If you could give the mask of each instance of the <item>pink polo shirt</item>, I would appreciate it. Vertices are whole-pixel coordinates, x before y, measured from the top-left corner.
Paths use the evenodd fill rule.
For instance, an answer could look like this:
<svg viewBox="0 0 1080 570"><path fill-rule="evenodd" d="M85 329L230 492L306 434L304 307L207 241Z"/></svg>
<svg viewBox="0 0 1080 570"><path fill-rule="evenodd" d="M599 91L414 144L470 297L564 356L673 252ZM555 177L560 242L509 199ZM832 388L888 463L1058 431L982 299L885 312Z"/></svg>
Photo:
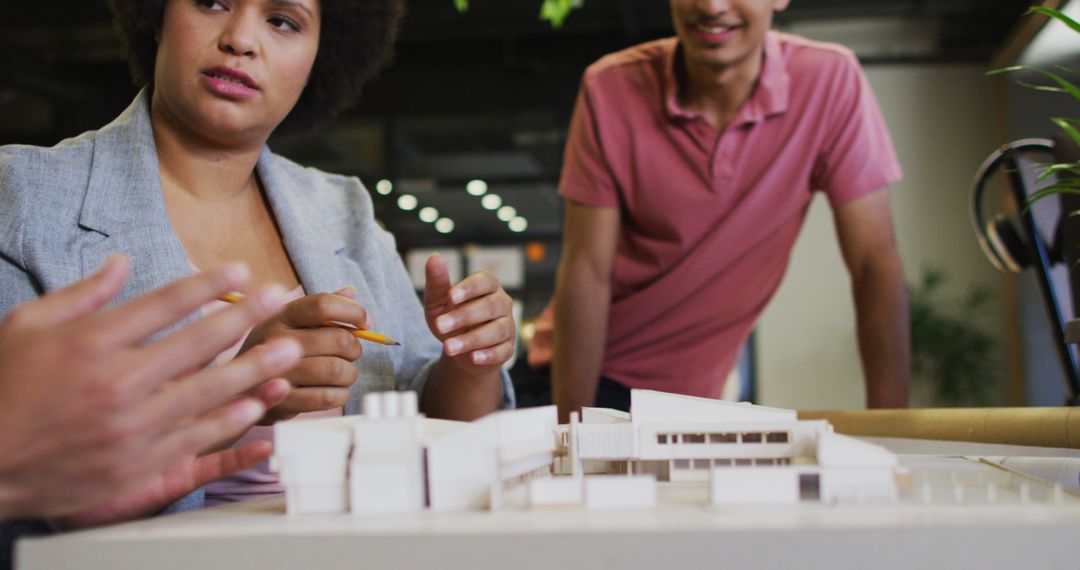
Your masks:
<svg viewBox="0 0 1080 570"><path fill-rule="evenodd" d="M845 48L770 31L765 40L763 69L755 92L722 134L699 115L683 108L678 101L674 63L678 44L675 38L647 43L604 57L585 72L568 138L559 193L568 199L588 206L620 208L623 222L613 269L612 302L602 374L629 386L719 398L726 377L753 325L779 286L814 191L824 191L833 209L899 180L899 164L877 104L854 55Z"/></svg>

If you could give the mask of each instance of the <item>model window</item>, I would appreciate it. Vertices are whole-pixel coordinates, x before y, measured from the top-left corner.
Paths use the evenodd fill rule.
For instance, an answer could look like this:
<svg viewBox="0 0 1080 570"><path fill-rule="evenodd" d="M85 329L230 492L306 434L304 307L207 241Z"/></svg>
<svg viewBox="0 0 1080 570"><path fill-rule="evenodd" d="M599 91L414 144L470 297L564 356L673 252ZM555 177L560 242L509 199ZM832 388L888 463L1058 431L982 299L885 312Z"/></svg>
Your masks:
<svg viewBox="0 0 1080 570"><path fill-rule="evenodd" d="M660 444L667 444L668 442L668 435L666 434L658 434L657 437L657 443Z"/></svg>
<svg viewBox="0 0 1080 570"><path fill-rule="evenodd" d="M703 434L683 434L683 443L692 444L703 444L706 440L706 436Z"/></svg>
<svg viewBox="0 0 1080 570"><path fill-rule="evenodd" d="M767 434L766 441L769 443L788 443L789 437L787 432L772 432Z"/></svg>
<svg viewBox="0 0 1080 570"><path fill-rule="evenodd" d="M800 495L800 499L804 501L821 501L820 486L820 478L819 474L804 473L799 475Z"/></svg>
<svg viewBox="0 0 1080 570"><path fill-rule="evenodd" d="M759 432L753 432L751 433L746 433L742 434L742 443L762 443L763 439L763 434Z"/></svg>
<svg viewBox="0 0 1080 570"><path fill-rule="evenodd" d="M709 435L709 443L737 443L737 434L733 433L713 433Z"/></svg>
<svg viewBox="0 0 1080 570"><path fill-rule="evenodd" d="M729 458L721 458L715 460L715 465L718 466L731 466L732 462L733 461Z"/></svg>
<svg viewBox="0 0 1080 570"><path fill-rule="evenodd" d="M706 459L697 459L693 461L693 468L700 470L708 469L710 466L710 460Z"/></svg>
<svg viewBox="0 0 1080 570"><path fill-rule="evenodd" d="M736 459L735 461L735 465L738 466L750 466L753 464L753 460L749 458L743 458L741 459Z"/></svg>
<svg viewBox="0 0 1080 570"><path fill-rule="evenodd" d="M674 461L674 467L677 469L690 469L690 460L684 459L679 459Z"/></svg>

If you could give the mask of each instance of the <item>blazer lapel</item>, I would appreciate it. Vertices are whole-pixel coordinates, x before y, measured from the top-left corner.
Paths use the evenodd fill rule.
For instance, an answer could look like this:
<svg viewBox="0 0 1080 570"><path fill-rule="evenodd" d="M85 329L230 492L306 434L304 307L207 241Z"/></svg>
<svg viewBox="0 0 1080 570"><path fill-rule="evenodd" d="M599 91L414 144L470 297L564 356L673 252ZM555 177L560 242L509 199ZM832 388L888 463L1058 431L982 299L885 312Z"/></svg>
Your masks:
<svg viewBox="0 0 1080 570"><path fill-rule="evenodd" d="M78 223L83 230L100 234L101 239L91 241L82 251L82 275L86 276L96 270L114 252L124 253L131 259L132 275L117 300L123 301L191 274L186 254L170 223L162 191L157 156L150 119L148 95L144 89L118 118L98 132L95 139L90 175Z"/></svg>
<svg viewBox="0 0 1080 570"><path fill-rule="evenodd" d="M316 191L304 192L314 180L313 176L291 177L268 149L264 149L257 168L260 179L278 224L285 247L306 293L332 292L352 284L356 289L356 301L365 307L375 323L380 323L381 312L362 268L370 249L364 244L354 244L361 251L356 259L344 254L346 246L343 236L351 235L346 226L349 222L347 213L328 208L320 201ZM346 408L346 413L357 413L361 393L373 389L371 383L387 382L374 387L381 390L394 389L393 377L384 373L394 369L393 360L388 351L396 348L366 343L360 362L360 379L351 386L352 397Z"/></svg>
<svg viewBox="0 0 1080 570"><path fill-rule="evenodd" d="M340 233L332 230L344 222L344 217L332 212L326 212L312 196L305 196L303 189L277 164L277 160L267 148L263 152L257 166L257 172L281 233L284 245L306 293L332 292L349 285L356 285L359 295L362 284L346 281L352 271L343 269L341 263L348 263L347 256L338 256L346 247Z"/></svg>

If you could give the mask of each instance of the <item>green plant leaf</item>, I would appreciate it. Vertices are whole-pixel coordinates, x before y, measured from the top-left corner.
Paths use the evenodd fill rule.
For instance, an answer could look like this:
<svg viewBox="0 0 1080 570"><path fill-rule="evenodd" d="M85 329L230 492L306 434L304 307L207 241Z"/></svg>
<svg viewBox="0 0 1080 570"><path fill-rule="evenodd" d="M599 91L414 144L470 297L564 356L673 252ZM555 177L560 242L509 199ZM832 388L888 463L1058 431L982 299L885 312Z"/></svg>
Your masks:
<svg viewBox="0 0 1080 570"><path fill-rule="evenodd" d="M567 17L572 10L583 6L583 0L544 0L541 6L539 20L550 22L553 28L557 29L561 28Z"/></svg>
<svg viewBox="0 0 1080 570"><path fill-rule="evenodd" d="M1041 182L1051 176L1062 173L1068 173L1080 176L1080 163L1074 163L1066 163L1042 165L1040 167L1042 170L1037 178L1036 182Z"/></svg>
<svg viewBox="0 0 1080 570"><path fill-rule="evenodd" d="M1054 182L1054 183L1038 189L1039 191L1056 188L1065 189L1080 189L1080 180L1072 179L1063 179L1063 180Z"/></svg>
<svg viewBox="0 0 1080 570"><path fill-rule="evenodd" d="M1026 11L1026 15L1035 14L1041 14L1056 19L1060 21L1076 32L1080 32L1080 23L1079 23L1063 13L1055 9L1043 6L1033 6Z"/></svg>
<svg viewBox="0 0 1080 570"><path fill-rule="evenodd" d="M1021 82L1021 84L1038 90L1056 92L1067 92L1071 95L1078 101L1080 101L1080 89L1064 78L1057 74L1041 69L1029 66L1014 66L1000 70L992 70L991 75L996 72L1015 71L1032 71L1040 74L1055 82L1059 87L1028 84Z"/></svg>
<svg viewBox="0 0 1080 570"><path fill-rule="evenodd" d="M1059 117L1055 117L1050 120L1067 134L1068 134L1077 145L1080 145L1080 132L1067 118Z"/></svg>
<svg viewBox="0 0 1080 570"><path fill-rule="evenodd" d="M540 9L539 19L542 21L548 21L553 28L557 29L561 28L569 14L573 9L582 7L585 0L543 0ZM454 5L458 12L466 12L469 8L469 0L453 0Z"/></svg>
<svg viewBox="0 0 1080 570"><path fill-rule="evenodd" d="M924 269L917 285L908 284L910 316L910 332L914 380L933 389L938 404L954 406L961 405L987 405L990 391L999 378L995 355L995 341L987 332L981 318L987 314L986 305L992 301L991 293L981 288L972 289L959 299L949 298L941 287L948 279L942 270L930 267Z"/></svg>
<svg viewBox="0 0 1080 570"><path fill-rule="evenodd" d="M1071 194L1080 195L1080 187L1064 186L1055 184L1031 194L1025 202L1022 212L1025 213L1031 209L1036 203L1046 198L1060 194Z"/></svg>

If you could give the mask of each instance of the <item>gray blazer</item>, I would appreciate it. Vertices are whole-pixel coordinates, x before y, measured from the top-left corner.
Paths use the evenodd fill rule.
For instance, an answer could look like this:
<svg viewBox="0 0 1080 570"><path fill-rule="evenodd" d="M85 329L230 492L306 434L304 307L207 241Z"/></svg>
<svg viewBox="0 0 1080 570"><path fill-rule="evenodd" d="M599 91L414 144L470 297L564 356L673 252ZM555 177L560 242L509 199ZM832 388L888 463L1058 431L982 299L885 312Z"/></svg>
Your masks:
<svg viewBox="0 0 1080 570"><path fill-rule="evenodd" d="M148 96L143 91L117 119L100 130L88 132L50 148L12 145L0 147L0 315L6 314L13 306L90 275L114 252L124 252L132 262L132 276L116 301L125 301L191 273L185 252L170 223L163 196L150 120ZM390 235L375 223L370 195L357 178L330 174L302 167L266 149L258 160L257 171L282 234L285 247L307 294L333 291L348 285L356 286L357 300L367 308L378 330L403 342L399 348L366 343L346 413L357 414L363 392L412 389L422 394L430 372L441 351L441 345L428 330L421 307ZM513 407L515 398L508 376L504 371L502 407Z"/></svg>

